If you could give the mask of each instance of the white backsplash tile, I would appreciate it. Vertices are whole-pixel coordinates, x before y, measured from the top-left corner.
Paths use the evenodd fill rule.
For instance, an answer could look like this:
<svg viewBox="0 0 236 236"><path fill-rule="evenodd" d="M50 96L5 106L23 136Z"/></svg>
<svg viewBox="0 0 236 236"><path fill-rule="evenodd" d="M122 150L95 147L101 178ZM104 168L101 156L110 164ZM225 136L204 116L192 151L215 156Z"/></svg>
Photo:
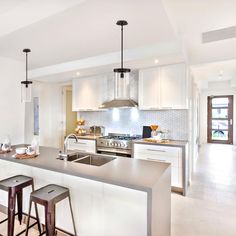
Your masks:
<svg viewBox="0 0 236 236"><path fill-rule="evenodd" d="M96 125L105 127L106 134L111 132L116 133L138 134L142 134L142 127L146 125L148 126L152 124L158 124L161 129L165 129L169 130L169 138L177 140L188 140L188 110L174 110L152 111L141 111L135 108L131 109L114 109L106 111L90 112L79 112L78 117L84 118L87 126L91 126Z"/></svg>

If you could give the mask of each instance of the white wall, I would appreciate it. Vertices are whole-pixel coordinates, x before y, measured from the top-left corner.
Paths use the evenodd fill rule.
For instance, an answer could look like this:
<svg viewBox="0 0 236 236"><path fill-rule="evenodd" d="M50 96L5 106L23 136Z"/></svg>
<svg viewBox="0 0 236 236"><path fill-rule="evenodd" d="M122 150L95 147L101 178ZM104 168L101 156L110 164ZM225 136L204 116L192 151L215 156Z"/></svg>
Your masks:
<svg viewBox="0 0 236 236"><path fill-rule="evenodd" d="M18 144L24 142L24 117L25 107L23 103L21 103L21 86L20 81L25 80L25 67L24 63L14 60L0 57L0 142L3 140L5 135L9 135L13 144Z"/></svg>
<svg viewBox="0 0 236 236"><path fill-rule="evenodd" d="M61 146L63 130L62 121L62 89L60 85L56 84L44 83L34 82L33 87L33 97L39 97L39 144L43 146L59 147ZM33 115L33 102L26 104L26 108L25 131L25 143L31 143L34 136L33 131L33 126L34 122Z"/></svg>
<svg viewBox="0 0 236 236"><path fill-rule="evenodd" d="M234 122L233 129L234 127L234 138L233 136L234 142L232 143L236 144L236 119L236 90L235 88L231 88L230 85L229 81L221 81L223 82L218 82L212 83L214 82L209 83L208 89L205 89L201 91L200 98L200 143L202 144L207 143L207 97L211 95L234 95L234 114L233 118Z"/></svg>
<svg viewBox="0 0 236 236"><path fill-rule="evenodd" d="M192 170L194 170L195 166L198 156L199 141L200 125L200 113L199 115L200 104L199 91L197 86L194 82L193 84L192 91L193 100L192 109L192 119L193 123L192 130L192 140L193 144L192 155L193 161L192 166Z"/></svg>

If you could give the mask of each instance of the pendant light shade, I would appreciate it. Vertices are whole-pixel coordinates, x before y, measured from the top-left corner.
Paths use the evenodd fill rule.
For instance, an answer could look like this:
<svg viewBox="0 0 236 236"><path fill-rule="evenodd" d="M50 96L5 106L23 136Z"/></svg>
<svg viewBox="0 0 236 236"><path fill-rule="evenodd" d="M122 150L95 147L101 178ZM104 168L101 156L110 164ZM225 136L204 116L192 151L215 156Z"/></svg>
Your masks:
<svg viewBox="0 0 236 236"><path fill-rule="evenodd" d="M25 81L21 81L21 101L24 102L31 102L32 92L32 81L29 81L28 78L28 53L32 51L29 49L24 49L23 51L26 55L26 79Z"/></svg>
<svg viewBox="0 0 236 236"><path fill-rule="evenodd" d="M128 68L124 68L124 48L123 44L124 46L123 40L124 42L123 37L123 27L129 24L128 23L128 22L124 20L120 20L115 23L119 26L121 26L121 66L120 68L116 68L113 70L115 74L115 78L124 78L128 79L129 77L129 73L132 71Z"/></svg>

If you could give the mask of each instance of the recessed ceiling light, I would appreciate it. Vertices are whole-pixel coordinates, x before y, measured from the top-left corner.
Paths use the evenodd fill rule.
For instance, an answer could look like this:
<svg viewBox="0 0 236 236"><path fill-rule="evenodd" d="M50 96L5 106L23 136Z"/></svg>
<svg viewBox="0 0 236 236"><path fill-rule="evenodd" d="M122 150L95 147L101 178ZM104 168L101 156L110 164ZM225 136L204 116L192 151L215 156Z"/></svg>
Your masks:
<svg viewBox="0 0 236 236"><path fill-rule="evenodd" d="M80 76L80 72L76 72L76 75L79 76Z"/></svg>
<svg viewBox="0 0 236 236"><path fill-rule="evenodd" d="M158 64L159 62L158 58L157 60L156 58L154 61L155 64Z"/></svg>

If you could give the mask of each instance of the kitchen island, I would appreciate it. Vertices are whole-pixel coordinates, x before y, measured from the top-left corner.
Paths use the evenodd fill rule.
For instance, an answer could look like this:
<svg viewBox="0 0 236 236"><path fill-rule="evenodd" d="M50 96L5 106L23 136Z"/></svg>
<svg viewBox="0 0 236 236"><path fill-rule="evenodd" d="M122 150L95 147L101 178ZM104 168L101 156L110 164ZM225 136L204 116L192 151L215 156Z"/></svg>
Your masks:
<svg viewBox="0 0 236 236"><path fill-rule="evenodd" d="M171 173L170 164L164 163L155 163L143 160L117 157L117 158L101 166L94 166L78 163L73 163L57 159L59 150L55 148L44 147L40 147L40 154L37 158L24 160L18 160L12 157L14 150L7 154L0 154L0 180L15 175L22 174L34 177L36 188L44 186L50 183L62 185L69 188L71 193L73 210L78 234L82 236L150 236L170 236L170 213L171 201L170 197L171 189ZM57 226L67 231L72 232L72 226L67 200L57 205ZM27 212L28 208L28 201L30 189L28 189L28 193L24 194L24 211ZM0 204L6 206L6 193L0 191ZM39 212L43 222L43 208Z"/></svg>

